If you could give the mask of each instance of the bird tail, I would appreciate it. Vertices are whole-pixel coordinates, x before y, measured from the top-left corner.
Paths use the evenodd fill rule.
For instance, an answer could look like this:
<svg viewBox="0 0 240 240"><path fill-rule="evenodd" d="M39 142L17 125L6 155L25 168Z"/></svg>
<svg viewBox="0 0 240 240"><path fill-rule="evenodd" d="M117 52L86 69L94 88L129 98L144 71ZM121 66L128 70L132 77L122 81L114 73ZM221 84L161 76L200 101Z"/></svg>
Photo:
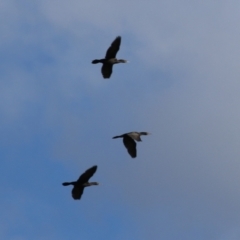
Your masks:
<svg viewBox="0 0 240 240"><path fill-rule="evenodd" d="M116 136L114 137L112 138L114 139L123 137L121 136Z"/></svg>
<svg viewBox="0 0 240 240"><path fill-rule="evenodd" d="M73 184L70 182L65 182L61 184L64 186L68 186Z"/></svg>
<svg viewBox="0 0 240 240"><path fill-rule="evenodd" d="M92 61L92 64L96 64L101 62L102 61L96 59Z"/></svg>

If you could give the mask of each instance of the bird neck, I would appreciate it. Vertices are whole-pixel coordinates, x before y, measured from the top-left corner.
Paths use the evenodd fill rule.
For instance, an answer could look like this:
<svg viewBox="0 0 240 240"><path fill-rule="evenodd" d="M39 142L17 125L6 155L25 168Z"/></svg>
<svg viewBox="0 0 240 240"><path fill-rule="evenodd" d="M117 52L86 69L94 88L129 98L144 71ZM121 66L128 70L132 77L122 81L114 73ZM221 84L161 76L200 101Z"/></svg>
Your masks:
<svg viewBox="0 0 240 240"><path fill-rule="evenodd" d="M122 59L118 59L118 62L121 63L127 63L127 60Z"/></svg>
<svg viewBox="0 0 240 240"><path fill-rule="evenodd" d="M100 185L96 182L86 182L88 183L84 183L83 186L88 187L89 186L96 185Z"/></svg>

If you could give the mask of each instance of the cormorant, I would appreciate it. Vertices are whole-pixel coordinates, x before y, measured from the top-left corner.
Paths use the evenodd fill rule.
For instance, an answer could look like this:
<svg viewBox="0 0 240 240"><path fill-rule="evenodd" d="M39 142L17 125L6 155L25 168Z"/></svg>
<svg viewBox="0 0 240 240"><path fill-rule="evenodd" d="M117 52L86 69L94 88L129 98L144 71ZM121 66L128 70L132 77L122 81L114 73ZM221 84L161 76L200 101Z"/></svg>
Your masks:
<svg viewBox="0 0 240 240"><path fill-rule="evenodd" d="M101 63L103 64L101 70L104 79L109 78L111 77L113 65L119 63L126 63L127 61L123 59L116 59L116 55L119 50L121 42L121 38L119 35L112 43L110 47L108 49L106 53L106 55L104 59L96 59L91 62L94 64Z"/></svg>
<svg viewBox="0 0 240 240"><path fill-rule="evenodd" d="M135 141L139 141L138 142L142 141L140 136L143 135L148 135L151 133L145 132L128 132L130 133L125 133L125 134L113 137L113 139L119 138L123 138L123 142L125 147L127 148L128 152L132 158L135 158L137 156L136 143Z"/></svg>
<svg viewBox="0 0 240 240"><path fill-rule="evenodd" d="M73 185L72 194L73 199L77 200L78 199L79 201L83 193L84 188L89 186L96 185L100 185L96 182L88 182L91 177L93 176L97 169L97 166L93 166L87 170L81 175L77 181L71 182L65 182L61 184L64 186Z"/></svg>

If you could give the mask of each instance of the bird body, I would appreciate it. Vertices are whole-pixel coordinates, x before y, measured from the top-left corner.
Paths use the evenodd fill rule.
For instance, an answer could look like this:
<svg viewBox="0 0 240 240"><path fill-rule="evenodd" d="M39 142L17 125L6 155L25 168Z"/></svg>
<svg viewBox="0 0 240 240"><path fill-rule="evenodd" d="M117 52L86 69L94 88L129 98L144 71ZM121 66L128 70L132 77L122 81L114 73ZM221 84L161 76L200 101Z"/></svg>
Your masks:
<svg viewBox="0 0 240 240"><path fill-rule="evenodd" d="M99 183L95 182L88 182L91 177L93 176L97 169L97 166L93 166L87 170L81 175L77 181L71 182L65 182L61 184L64 186L66 186L73 185L72 194L73 199L77 200L78 199L79 201L83 193L85 187L91 186L94 185L99 185Z"/></svg>
<svg viewBox="0 0 240 240"><path fill-rule="evenodd" d="M131 132L126 134L128 134L128 136L129 136L133 139L137 141L142 141L140 136L143 135L148 135L151 133L145 132Z"/></svg>
<svg viewBox="0 0 240 240"><path fill-rule="evenodd" d="M123 138L123 143L127 150L129 154L132 158L136 158L137 154L137 152L136 145L137 145L135 141L142 141L140 137L142 135L148 135L151 133L145 132L130 132L117 136L113 137L113 139L119 138Z"/></svg>
<svg viewBox="0 0 240 240"><path fill-rule="evenodd" d="M103 64L102 67L101 71L103 76L103 78L110 78L110 77L112 73L112 68L114 64L121 63L126 63L127 61L123 59L118 59L117 60L116 55L120 48L121 41L121 37L119 35L112 43L110 47L108 49L106 53L106 55L104 59L96 59L91 62L94 64L101 63Z"/></svg>
<svg viewBox="0 0 240 240"><path fill-rule="evenodd" d="M127 61L123 59L120 59L113 58L109 59L96 59L91 62L94 64L100 63L107 64L112 64L110 65L114 64L121 63L126 63Z"/></svg>

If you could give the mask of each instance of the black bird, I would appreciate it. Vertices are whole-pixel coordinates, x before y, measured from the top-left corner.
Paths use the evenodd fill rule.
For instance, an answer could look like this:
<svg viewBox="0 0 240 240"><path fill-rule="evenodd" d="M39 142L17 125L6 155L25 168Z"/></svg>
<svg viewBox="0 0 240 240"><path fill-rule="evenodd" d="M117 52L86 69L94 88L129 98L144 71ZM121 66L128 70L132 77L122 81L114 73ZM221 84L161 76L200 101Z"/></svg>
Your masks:
<svg viewBox="0 0 240 240"><path fill-rule="evenodd" d="M93 166L87 170L81 175L77 181L71 182L65 182L61 184L64 186L73 185L72 194L73 199L77 200L78 199L79 201L83 193L84 188L90 186L95 185L99 185L99 183L95 182L88 182L91 177L93 176L97 169L97 166Z"/></svg>
<svg viewBox="0 0 240 240"><path fill-rule="evenodd" d="M110 47L108 49L106 53L106 55L104 59L97 59L92 61L93 64L101 63L103 64L102 67L101 71L104 79L109 78L111 77L113 65L119 63L126 63L127 61L123 59L116 59L116 55L119 50L121 42L121 38L119 35L112 43Z"/></svg>
<svg viewBox="0 0 240 240"><path fill-rule="evenodd" d="M132 158L135 158L137 156L136 143L135 141L139 141L138 142L142 141L140 136L143 135L148 135L151 133L145 132L128 132L130 133L125 133L125 134L113 137L113 139L119 138L123 138L123 142L125 147L127 148L128 152Z"/></svg>

